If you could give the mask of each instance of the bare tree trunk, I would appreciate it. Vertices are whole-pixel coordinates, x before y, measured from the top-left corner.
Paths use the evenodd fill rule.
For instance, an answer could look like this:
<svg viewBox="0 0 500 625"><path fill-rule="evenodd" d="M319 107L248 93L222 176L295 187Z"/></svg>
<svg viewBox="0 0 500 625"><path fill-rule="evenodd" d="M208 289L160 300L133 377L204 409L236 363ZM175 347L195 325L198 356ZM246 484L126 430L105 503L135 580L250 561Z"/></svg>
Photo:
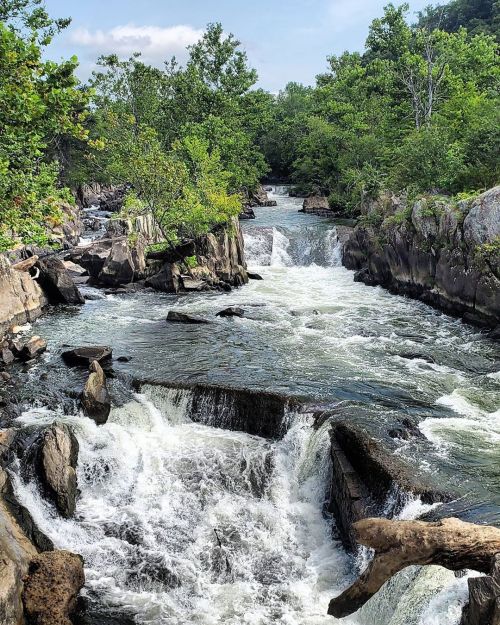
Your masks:
<svg viewBox="0 0 500 625"><path fill-rule="evenodd" d="M356 538L359 543L375 550L375 556L367 568L354 584L330 602L328 613L340 619L358 610L395 574L410 565L439 565L454 571L469 569L489 574L494 556L500 552L500 529L494 527L471 524L452 518L433 523L418 521L393 521L379 518L359 520L354 526Z"/></svg>

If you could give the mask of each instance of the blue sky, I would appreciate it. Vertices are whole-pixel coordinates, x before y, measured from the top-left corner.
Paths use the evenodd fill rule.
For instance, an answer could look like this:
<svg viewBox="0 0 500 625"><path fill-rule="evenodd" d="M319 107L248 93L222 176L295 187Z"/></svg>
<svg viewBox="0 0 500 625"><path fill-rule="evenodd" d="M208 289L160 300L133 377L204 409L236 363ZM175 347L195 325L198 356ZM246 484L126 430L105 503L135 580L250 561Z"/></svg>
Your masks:
<svg viewBox="0 0 500 625"><path fill-rule="evenodd" d="M55 60L77 54L81 64L79 72L82 79L88 77L98 56L103 53L115 52L125 57L135 50L142 52L145 60L159 66L174 54L182 61L185 46L197 40L208 22L221 21L226 31L234 32L246 50L251 64L259 73L259 86L276 92L291 80L312 84L316 75L326 69L326 56L347 50L362 50L368 27L372 19L380 15L387 0L240 0L82 0L76 3L59 0L46 0L48 11L54 17L72 16L73 20L70 28L56 38L49 51L51 57ZM415 13L429 4L431 0L410 0L411 14Z"/></svg>

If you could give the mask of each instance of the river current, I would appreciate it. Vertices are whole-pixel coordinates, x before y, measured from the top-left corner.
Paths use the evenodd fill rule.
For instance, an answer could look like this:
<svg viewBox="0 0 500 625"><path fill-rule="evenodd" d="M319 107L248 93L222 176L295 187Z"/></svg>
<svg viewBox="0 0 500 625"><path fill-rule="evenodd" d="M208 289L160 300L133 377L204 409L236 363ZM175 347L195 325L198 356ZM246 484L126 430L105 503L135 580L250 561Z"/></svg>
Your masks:
<svg viewBox="0 0 500 625"><path fill-rule="evenodd" d="M264 278L230 293L177 296L146 292L113 296L85 287L92 299L80 310L59 311L36 322L36 331L50 342L45 362L32 369L26 392L39 386L40 367L48 368L51 384L19 421L27 425L64 421L72 424L80 443L78 474L80 492L75 519L63 521L40 496L34 484L15 479L18 495L56 545L80 553L85 557L88 600L110 615L116 609L128 611L138 624L199 625L318 625L341 622L326 616L328 601L353 580L365 558L348 556L333 537L334 521L323 511L329 485L328 424L315 431L310 412L288 414L289 428L283 440L271 441L189 421L190 392L143 384L140 393L125 392L129 379L162 382L201 382L277 392L301 398L315 410L322 407L360 424L456 498L448 512L479 522L500 524L500 378L497 347L485 334L421 303L353 282L353 274L342 267L336 225L327 220L297 213L301 202L275 191L278 207L256 209L257 219L243 224L248 266ZM401 573L355 616L341 621L353 625L458 625L461 607L466 598L466 580L438 567L413 568ZM58 403L59 389L81 388L83 374L65 369L58 358L63 344L112 344L115 356L130 356L128 363L117 363L113 391L120 399L107 424L100 427ZM403 417L416 421L426 438L394 442L386 432ZM164 322L168 309L194 314L212 321L208 325L186 326ZM241 306L247 312L242 319L218 319L214 314L228 305ZM401 516L411 519L426 509L419 501L409 501Z"/></svg>

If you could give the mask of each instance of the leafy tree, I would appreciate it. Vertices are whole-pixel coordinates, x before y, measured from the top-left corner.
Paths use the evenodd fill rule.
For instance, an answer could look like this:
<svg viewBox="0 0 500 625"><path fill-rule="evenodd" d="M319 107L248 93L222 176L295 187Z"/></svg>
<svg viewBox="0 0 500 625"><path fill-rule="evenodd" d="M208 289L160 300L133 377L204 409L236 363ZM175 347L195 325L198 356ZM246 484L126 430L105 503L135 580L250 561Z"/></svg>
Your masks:
<svg viewBox="0 0 500 625"><path fill-rule="evenodd" d="M42 60L42 52L34 31L24 36L4 23L0 22L0 129L0 248L5 249L17 241L42 244L47 243L50 226L60 220L58 205L61 198L70 199L67 190L58 188L59 165L54 157L57 153L61 136L73 136L84 141L86 134L83 124L85 115L86 95L77 88L78 82L73 73L77 65L75 58L60 64ZM19 2L14 4L18 11L25 11L25 3ZM31 22L28 15L26 24L39 24L35 16Z"/></svg>
<svg viewBox="0 0 500 625"><path fill-rule="evenodd" d="M449 32L456 32L462 27L466 28L472 35L481 33L494 35L498 41L500 30L500 0L453 0L447 4L427 7L424 11L419 13L419 26L431 29L440 29Z"/></svg>

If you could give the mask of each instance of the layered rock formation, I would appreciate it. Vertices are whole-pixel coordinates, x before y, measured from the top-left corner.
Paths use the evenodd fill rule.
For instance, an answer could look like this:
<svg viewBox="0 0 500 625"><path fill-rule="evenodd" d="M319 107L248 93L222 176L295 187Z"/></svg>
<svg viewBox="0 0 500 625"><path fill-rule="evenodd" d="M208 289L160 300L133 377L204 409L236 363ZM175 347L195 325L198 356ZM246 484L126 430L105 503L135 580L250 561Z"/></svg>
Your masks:
<svg viewBox="0 0 500 625"><path fill-rule="evenodd" d="M414 297L454 315L461 316L467 321L493 327L500 323L500 185L473 199L454 202L450 199L435 197L424 198L411 205L399 198L387 196L366 204L362 218L344 247L343 262L348 269L357 270L356 279L370 285L382 285L393 292Z"/></svg>
<svg viewBox="0 0 500 625"><path fill-rule="evenodd" d="M302 209L298 212L303 212L307 214L312 214L320 216L332 216L333 212L330 208L327 197L315 195L305 198L303 204Z"/></svg>
<svg viewBox="0 0 500 625"><path fill-rule="evenodd" d="M97 207L104 211L117 212L122 208L127 189L127 185L104 185L94 182L88 184L84 184L79 187L76 192L76 199L80 206L84 208Z"/></svg>

